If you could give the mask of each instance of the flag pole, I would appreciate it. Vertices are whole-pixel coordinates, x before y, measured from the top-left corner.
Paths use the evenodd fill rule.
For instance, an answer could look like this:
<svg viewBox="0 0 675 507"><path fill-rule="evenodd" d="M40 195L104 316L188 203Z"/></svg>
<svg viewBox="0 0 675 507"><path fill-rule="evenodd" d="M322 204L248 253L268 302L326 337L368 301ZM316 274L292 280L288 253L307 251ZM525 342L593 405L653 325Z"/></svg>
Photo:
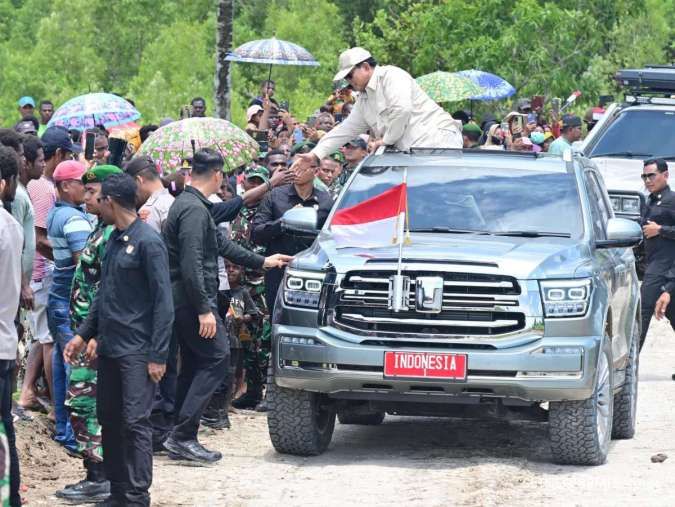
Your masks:
<svg viewBox="0 0 675 507"><path fill-rule="evenodd" d="M402 266L403 246L405 239L405 230L406 218L401 219L400 211L399 209L398 222L398 241L399 251L398 256L397 275L400 276L402 272ZM405 167L404 170L402 183L407 187L407 172L409 168ZM406 215L407 217L407 188L406 189Z"/></svg>
<svg viewBox="0 0 675 507"><path fill-rule="evenodd" d="M398 255L397 270L396 275L390 276L389 287L389 308L395 312L404 311L409 309L410 278L402 275L402 268L403 246L405 240L405 230L407 219L407 166L404 170L402 183L405 187L406 213L402 219L399 208L397 227Z"/></svg>

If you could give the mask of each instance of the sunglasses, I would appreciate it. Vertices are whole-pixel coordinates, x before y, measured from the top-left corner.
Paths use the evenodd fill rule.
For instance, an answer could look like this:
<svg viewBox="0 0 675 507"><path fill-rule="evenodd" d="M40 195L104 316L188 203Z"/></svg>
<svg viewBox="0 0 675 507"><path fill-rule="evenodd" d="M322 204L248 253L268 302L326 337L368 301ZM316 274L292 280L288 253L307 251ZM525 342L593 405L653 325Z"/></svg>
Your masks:
<svg viewBox="0 0 675 507"><path fill-rule="evenodd" d="M641 175L642 180L645 181L652 180L658 175L663 173L656 172L652 172L650 173L646 173Z"/></svg>

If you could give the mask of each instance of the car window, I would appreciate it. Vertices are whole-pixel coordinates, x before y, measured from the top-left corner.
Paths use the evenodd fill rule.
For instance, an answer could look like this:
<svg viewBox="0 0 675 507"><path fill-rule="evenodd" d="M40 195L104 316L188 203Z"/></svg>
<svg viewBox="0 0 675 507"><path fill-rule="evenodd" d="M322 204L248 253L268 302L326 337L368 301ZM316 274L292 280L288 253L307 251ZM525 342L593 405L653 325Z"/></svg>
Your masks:
<svg viewBox="0 0 675 507"><path fill-rule="evenodd" d="M675 111L651 110L633 110L629 108L620 114L616 118L600 136L599 140L591 150L590 157L614 153L632 153L636 156L648 156L671 155L673 151L672 143L675 130Z"/></svg>
<svg viewBox="0 0 675 507"><path fill-rule="evenodd" d="M606 224L611 215L607 208L605 199L598 183L594 175L590 172L585 172L585 178L588 190L591 210L591 215L596 239L606 239Z"/></svg>
<svg viewBox="0 0 675 507"><path fill-rule="evenodd" d="M412 230L443 228L493 232L518 231L547 232L568 234L573 238L580 238L583 234L583 223L581 215L579 193L575 175L570 173L496 167L451 167L441 165L437 166L409 167L407 173L409 225ZM363 167L343 194L337 209L352 207L376 196L403 181L404 167Z"/></svg>

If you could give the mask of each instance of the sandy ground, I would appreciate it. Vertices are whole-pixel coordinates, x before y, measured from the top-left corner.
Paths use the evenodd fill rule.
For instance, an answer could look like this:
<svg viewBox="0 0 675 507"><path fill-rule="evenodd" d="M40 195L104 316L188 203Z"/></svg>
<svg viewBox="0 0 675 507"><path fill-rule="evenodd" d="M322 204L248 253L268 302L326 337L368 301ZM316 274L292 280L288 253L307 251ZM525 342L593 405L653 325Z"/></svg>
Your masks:
<svg viewBox="0 0 675 507"><path fill-rule="evenodd" d="M633 440L613 442L607 464L599 467L565 467L551 464L546 425L542 423L494 420L462 421L456 419L388 417L380 427L337 426L331 446L323 456L310 458L277 455L269 442L265 415L245 412L233 416L233 429L221 432L206 431L200 437L207 447L221 450L225 458L216 466L209 468L179 466L164 456L156 457L152 493L153 506L321 505L418 505L422 506L473 505L487 506L498 505L593 505L675 505L672 489L675 479L675 383L670 379L675 367L675 336L667 324L654 323L641 357L637 436ZM52 493L61 486L80 479L80 464L48 440L45 423L38 421L18 427L26 499L29 505L60 505ZM659 451L670 456L664 463L652 463L650 458Z"/></svg>

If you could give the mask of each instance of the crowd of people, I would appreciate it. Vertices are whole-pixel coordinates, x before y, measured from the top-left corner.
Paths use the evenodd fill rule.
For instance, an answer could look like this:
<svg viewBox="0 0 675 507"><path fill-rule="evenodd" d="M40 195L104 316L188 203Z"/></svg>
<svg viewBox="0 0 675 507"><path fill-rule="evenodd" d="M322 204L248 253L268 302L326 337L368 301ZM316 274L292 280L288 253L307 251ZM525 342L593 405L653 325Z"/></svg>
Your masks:
<svg viewBox="0 0 675 507"><path fill-rule="evenodd" d="M0 297L0 405L10 461L8 491L0 491L11 505L20 505L20 477L13 420L31 418L31 411L48 407L55 440L69 453L82 457L86 473L82 481L57 491L57 497L73 502L105 501L108 505L149 505L153 453L168 452L171 458L206 465L222 459L222 453L204 448L197 438L200 424L217 429L230 428L229 412L240 409L266 410L265 391L270 354L271 318L285 265L311 242L288 234L280 224L285 211L299 206L317 209L319 228L354 170L368 154L385 145L405 149L417 146L560 153L582 136L582 120L575 115L549 116L526 99L500 121L488 114L479 120L463 110L450 115L428 97L402 68L379 65L366 49L353 48L342 53L334 91L305 123L296 119L283 101L277 101L275 82L266 79L247 109L245 130L260 143L258 159L225 175L223 157L216 149L196 149L173 174L161 174L154 159L133 155L159 125L142 125L120 154L110 153L111 132L103 126L95 127L93 157L84 158L82 143L86 133L47 125L55 110L49 100L39 102L39 121L34 115L36 102L28 96L18 100L20 119L13 128L0 129L0 277L5 288ZM19 340L28 348L19 397L12 405ZM180 112L180 116L208 116L207 101L199 97Z"/></svg>

